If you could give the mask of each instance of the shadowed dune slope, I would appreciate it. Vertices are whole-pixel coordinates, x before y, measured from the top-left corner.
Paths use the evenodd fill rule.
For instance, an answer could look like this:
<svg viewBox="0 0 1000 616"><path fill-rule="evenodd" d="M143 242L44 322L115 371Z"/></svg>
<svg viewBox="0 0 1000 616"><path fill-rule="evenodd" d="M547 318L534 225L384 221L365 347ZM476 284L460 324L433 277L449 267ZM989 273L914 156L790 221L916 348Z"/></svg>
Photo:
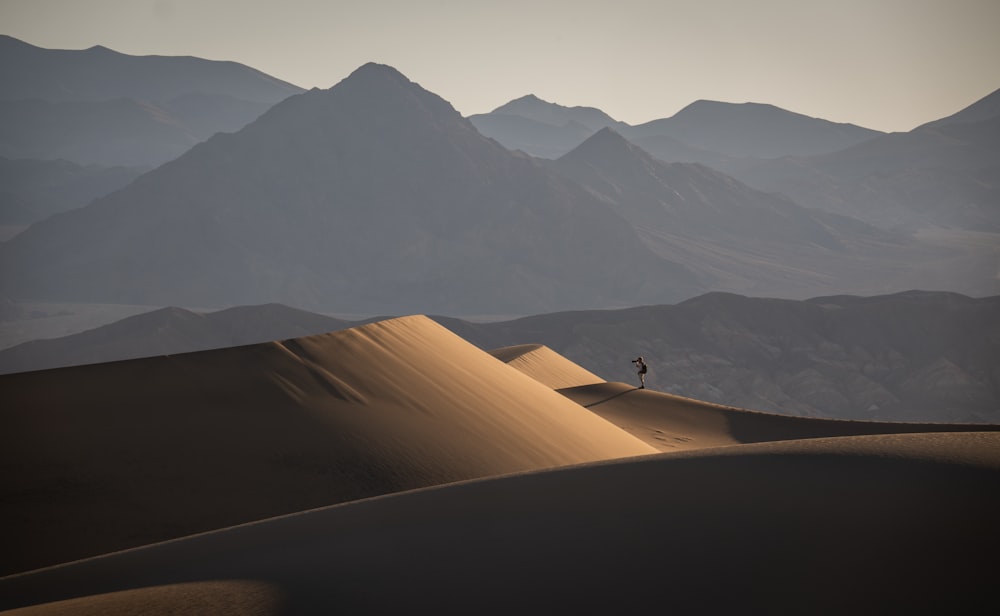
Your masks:
<svg viewBox="0 0 1000 616"><path fill-rule="evenodd" d="M857 421L799 417L767 413L709 403L614 382L607 382L559 389L563 395L660 450L667 452L749 443L845 436L932 432L1000 432L1000 424L978 424Z"/></svg>
<svg viewBox="0 0 1000 616"><path fill-rule="evenodd" d="M603 379L557 353L545 345L533 344L524 344L492 350L490 354L546 386L555 389L600 383L604 383Z"/></svg>
<svg viewBox="0 0 1000 616"><path fill-rule="evenodd" d="M996 554L1000 548L1000 433L938 433L834 438L755 444L603 462L434 487L316 510L0 579L0 609L71 599L64 613L87 613L92 602L118 600L118 614L140 607L152 614L178 608L176 593L168 603L157 599L167 585L188 585L215 580L254 580L281 602L271 613L387 613L391 611L451 613L628 613L650 608L673 613L963 613L994 600Z"/></svg>
<svg viewBox="0 0 1000 616"><path fill-rule="evenodd" d="M657 453L655 449L477 348L425 317L405 317L313 337L203 352L0 376L0 462L6 473L0 505L0 544L5 545L1 573L15 572L296 511L396 491L485 476L613 458Z"/></svg>

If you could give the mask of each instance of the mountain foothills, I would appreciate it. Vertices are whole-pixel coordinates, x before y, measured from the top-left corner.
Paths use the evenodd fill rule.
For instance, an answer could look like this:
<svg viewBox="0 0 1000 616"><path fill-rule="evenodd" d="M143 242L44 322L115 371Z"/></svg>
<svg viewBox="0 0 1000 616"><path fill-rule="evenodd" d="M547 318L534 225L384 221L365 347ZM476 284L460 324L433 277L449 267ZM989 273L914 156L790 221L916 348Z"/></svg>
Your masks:
<svg viewBox="0 0 1000 616"><path fill-rule="evenodd" d="M651 366L646 381L651 388L710 402L798 416L893 421L938 421L1000 423L1000 297L976 299L948 293L912 292L876 297L837 296L801 301L752 298L716 292L674 305L648 306L617 310L560 312L486 324L436 315L435 320L483 350L542 344L603 379L637 384L630 360L641 353ZM161 309L73 335L24 343L0 351L0 373L41 370L252 344L343 329L360 324L277 305L239 307L205 314L174 308Z"/></svg>

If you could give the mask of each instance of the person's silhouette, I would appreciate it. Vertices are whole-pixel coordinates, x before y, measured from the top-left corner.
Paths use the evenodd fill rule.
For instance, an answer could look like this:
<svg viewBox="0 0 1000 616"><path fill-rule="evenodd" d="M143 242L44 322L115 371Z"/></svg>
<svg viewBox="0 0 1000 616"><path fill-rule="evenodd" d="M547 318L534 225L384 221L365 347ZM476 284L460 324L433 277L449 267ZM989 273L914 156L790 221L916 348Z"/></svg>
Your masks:
<svg viewBox="0 0 1000 616"><path fill-rule="evenodd" d="M631 362L636 366L638 375L640 380L640 387L638 388L645 389L645 384L644 380L648 369L646 364L642 356L640 356L636 359Z"/></svg>

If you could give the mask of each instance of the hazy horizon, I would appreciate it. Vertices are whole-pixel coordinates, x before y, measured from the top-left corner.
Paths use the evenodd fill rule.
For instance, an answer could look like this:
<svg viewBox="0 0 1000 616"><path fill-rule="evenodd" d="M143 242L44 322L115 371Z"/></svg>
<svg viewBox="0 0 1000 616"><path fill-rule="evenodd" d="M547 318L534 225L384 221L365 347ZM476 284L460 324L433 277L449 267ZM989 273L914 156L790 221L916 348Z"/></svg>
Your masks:
<svg viewBox="0 0 1000 616"><path fill-rule="evenodd" d="M769 0L763 3L624 0L616 3L555 1L537 5L515 0L507 3L438 1L432 5L391 0L335 3L294 0L285 3L169 0L126 1L6 0L0 4L1 32L46 49L85 49L98 44L129 55L186 55L239 62L301 87L331 87L367 61L389 64L453 104L465 116L486 112L528 93L559 105L596 107L632 125L670 116L697 99L766 103L805 115L887 131L905 131L956 112L1000 87L1000 43L992 31L1000 19L1000 3L985 0L800 3L789 0Z"/></svg>

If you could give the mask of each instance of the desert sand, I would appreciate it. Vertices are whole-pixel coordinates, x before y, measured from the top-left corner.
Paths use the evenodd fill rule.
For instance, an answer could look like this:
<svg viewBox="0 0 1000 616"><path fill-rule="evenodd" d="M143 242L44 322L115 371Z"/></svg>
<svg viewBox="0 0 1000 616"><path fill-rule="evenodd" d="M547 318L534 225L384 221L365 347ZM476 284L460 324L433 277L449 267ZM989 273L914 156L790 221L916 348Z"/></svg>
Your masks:
<svg viewBox="0 0 1000 616"><path fill-rule="evenodd" d="M237 348L1 377L5 485L1 502L5 577L0 579L0 610L29 614L209 613L220 614L385 613L389 610L424 613L619 613L647 609L678 613L957 613L993 600L1000 546L1000 433L997 426L847 422L792 418L721 406L603 381L543 346L525 345L484 353L424 317L405 317L321 336Z"/></svg>
<svg viewBox="0 0 1000 616"><path fill-rule="evenodd" d="M213 351L0 376L1 456L6 473L0 511L0 543L6 546L0 574L38 567L296 511L396 491L485 476L656 452L653 448L548 388L483 352L425 317L410 317L299 339Z"/></svg>

